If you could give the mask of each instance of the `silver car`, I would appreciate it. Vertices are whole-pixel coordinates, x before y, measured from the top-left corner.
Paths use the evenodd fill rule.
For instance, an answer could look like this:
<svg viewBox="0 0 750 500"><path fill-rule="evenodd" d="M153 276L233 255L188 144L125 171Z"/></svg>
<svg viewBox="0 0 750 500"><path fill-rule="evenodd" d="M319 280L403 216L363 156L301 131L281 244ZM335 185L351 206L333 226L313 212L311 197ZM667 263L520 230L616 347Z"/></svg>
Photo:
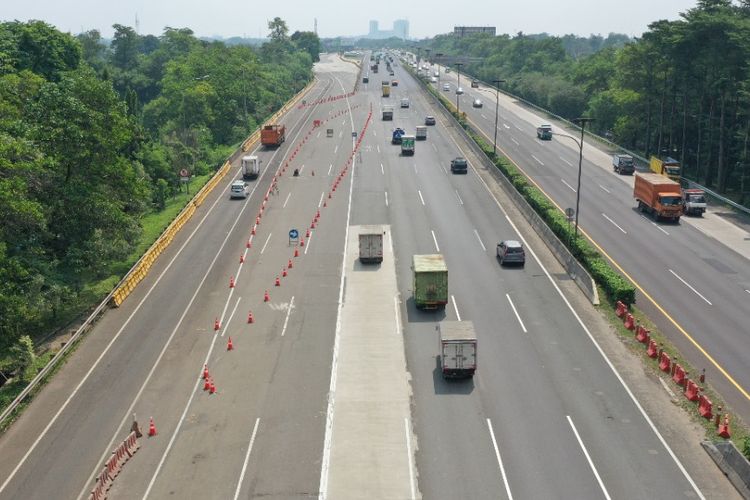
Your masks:
<svg viewBox="0 0 750 500"><path fill-rule="evenodd" d="M525 263L525 252L522 244L515 240L504 240L497 244L497 257L501 265L513 263L523 266Z"/></svg>
<svg viewBox="0 0 750 500"><path fill-rule="evenodd" d="M232 183L230 189L230 199L239 198L245 198L248 196L247 187L246 183L241 180L237 180Z"/></svg>

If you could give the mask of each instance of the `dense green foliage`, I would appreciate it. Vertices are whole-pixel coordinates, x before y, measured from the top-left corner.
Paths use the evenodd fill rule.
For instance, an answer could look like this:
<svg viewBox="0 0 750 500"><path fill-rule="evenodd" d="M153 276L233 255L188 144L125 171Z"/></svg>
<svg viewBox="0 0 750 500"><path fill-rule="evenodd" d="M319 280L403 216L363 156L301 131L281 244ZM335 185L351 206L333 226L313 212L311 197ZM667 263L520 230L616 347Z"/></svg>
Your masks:
<svg viewBox="0 0 750 500"><path fill-rule="evenodd" d="M443 35L419 44L423 55L442 53L445 60L470 57L463 70L486 81L504 80L503 88L568 119L586 115L595 118L592 129L621 145L644 155L667 154L683 162L683 175L746 204L750 204L750 160L748 156L750 141L750 2L744 0L735 5L729 0L700 0L677 21L655 21L640 39L622 45L625 39L622 35L610 35L607 39L518 35L514 37L478 35L464 38Z"/></svg>
<svg viewBox="0 0 750 500"><path fill-rule="evenodd" d="M111 45L105 44L96 30L73 37L39 21L0 23L0 217L4 223L0 227L0 371L22 373L34 362L31 339L88 307L91 296L82 297L86 287L108 275L110 267L124 261L139 243L142 216L161 207L178 190L177 174L182 167L200 176L216 168L236 145L312 78L312 62L318 58L319 42L314 34L302 31L288 37L285 21L277 18L269 24L272 39L260 48L201 41L190 30L166 28L162 36L140 36L131 27L116 25Z"/></svg>

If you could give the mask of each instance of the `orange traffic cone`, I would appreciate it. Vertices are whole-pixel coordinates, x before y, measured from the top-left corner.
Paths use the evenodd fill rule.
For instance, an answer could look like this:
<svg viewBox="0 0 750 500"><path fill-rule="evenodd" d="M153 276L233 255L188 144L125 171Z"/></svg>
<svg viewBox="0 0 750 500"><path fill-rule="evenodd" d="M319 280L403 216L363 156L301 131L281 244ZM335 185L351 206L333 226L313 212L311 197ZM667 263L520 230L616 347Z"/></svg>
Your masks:
<svg viewBox="0 0 750 500"><path fill-rule="evenodd" d="M300 238L300 246L304 246L304 239L302 238Z"/></svg>
<svg viewBox="0 0 750 500"><path fill-rule="evenodd" d="M270 299L270 297L267 289L264 294L264 302L268 302Z"/></svg>
<svg viewBox="0 0 750 500"><path fill-rule="evenodd" d="M312 176L315 176L314 170L312 170Z"/></svg>
<svg viewBox="0 0 750 500"><path fill-rule="evenodd" d="M248 314L247 323L250 324L254 323L254 318L252 313L251 310Z"/></svg>
<svg viewBox="0 0 750 500"><path fill-rule="evenodd" d="M312 222L310 227L312 228L310 229L315 229L315 220L312 221L314 222Z"/></svg>
<svg viewBox="0 0 750 500"><path fill-rule="evenodd" d="M309 227L306 231L306 236L304 237L309 238L311 233Z"/></svg>
<svg viewBox="0 0 750 500"><path fill-rule="evenodd" d="M254 226L251 231L251 235L254 235L252 236L256 235L256 227Z"/></svg>
<svg viewBox="0 0 750 500"><path fill-rule="evenodd" d="M210 378L206 378L204 382L204 385L203 390L206 391L210 389Z"/></svg>
<svg viewBox="0 0 750 500"><path fill-rule="evenodd" d="M287 277L287 272L286 268L283 268L282 271L282 277Z"/></svg>
<svg viewBox="0 0 750 500"><path fill-rule="evenodd" d="M297 248L295 248L294 255L294 257L299 257L299 253Z"/></svg>
<svg viewBox="0 0 750 500"><path fill-rule="evenodd" d="M214 329L216 331L218 331L220 328L220 323L218 319L219 318L215 318Z"/></svg>
<svg viewBox="0 0 750 500"><path fill-rule="evenodd" d="M148 434L149 438L157 435L157 431L155 425L153 417L150 417L149 429Z"/></svg>
<svg viewBox="0 0 750 500"><path fill-rule="evenodd" d="M208 379L209 375L209 370L208 372L207 364L204 364L204 368L202 376L203 379Z"/></svg>
<svg viewBox="0 0 750 500"><path fill-rule="evenodd" d="M234 350L233 349L233 345L231 337L232 336L228 337L227 350L228 351Z"/></svg>
<svg viewBox="0 0 750 500"><path fill-rule="evenodd" d="M250 249L252 245L252 242L249 238L246 244L246 248Z"/></svg>
<svg viewBox="0 0 750 500"><path fill-rule="evenodd" d="M209 390L209 394L214 394L216 391L216 387L213 380L211 378Z"/></svg>
<svg viewBox="0 0 750 500"><path fill-rule="evenodd" d="M317 209L316 214L315 218L317 219L320 218L320 211L318 210Z"/></svg>
<svg viewBox="0 0 750 500"><path fill-rule="evenodd" d="M245 260L244 255L245 254L241 254L240 257L240 263L244 263Z"/></svg>
<svg viewBox="0 0 750 500"><path fill-rule="evenodd" d="M234 288L235 286L235 284L233 276L230 276L229 288Z"/></svg>
<svg viewBox="0 0 750 500"><path fill-rule="evenodd" d="M279 287L281 285L280 280L281 279L277 276L275 280L275 286Z"/></svg>

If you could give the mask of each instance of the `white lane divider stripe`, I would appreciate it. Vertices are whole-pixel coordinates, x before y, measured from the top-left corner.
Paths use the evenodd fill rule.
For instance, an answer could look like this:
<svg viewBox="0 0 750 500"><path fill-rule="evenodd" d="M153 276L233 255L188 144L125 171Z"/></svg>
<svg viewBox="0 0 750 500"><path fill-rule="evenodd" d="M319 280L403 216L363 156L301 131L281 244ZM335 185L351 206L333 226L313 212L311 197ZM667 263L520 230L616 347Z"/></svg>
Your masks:
<svg viewBox="0 0 750 500"><path fill-rule="evenodd" d="M256 436L259 424L260 418L256 418L255 424L253 429L245 458L243 464L237 486L235 492L234 496L234 500L238 500L239 495L246 471L250 456Z"/></svg>
<svg viewBox="0 0 750 500"><path fill-rule="evenodd" d="M223 322L222 325L221 332L221 337L224 337L225 332L226 334L228 324L230 323L239 305L241 298L242 297L238 297L237 301L230 315L225 324Z"/></svg>
<svg viewBox="0 0 750 500"><path fill-rule="evenodd" d="M263 254L269 242L272 235L270 232L261 250L260 254Z"/></svg>
<svg viewBox="0 0 750 500"><path fill-rule="evenodd" d="M531 155L533 159L537 162L542 166L544 166L544 163L540 160L534 155Z"/></svg>
<svg viewBox="0 0 750 500"><path fill-rule="evenodd" d="M464 203L459 194L457 190L455 190L455 194L457 198L460 205L464 205Z"/></svg>
<svg viewBox="0 0 750 500"><path fill-rule="evenodd" d="M287 312L283 326L281 334L282 338L283 337L287 328L288 322L292 311L294 307L294 296L292 296L288 307Z"/></svg>
<svg viewBox="0 0 750 500"><path fill-rule="evenodd" d="M712 303L707 299L692 286L690 284L677 274L671 269L669 269L669 272L675 276L678 279L686 286L689 288L697 295L707 303L707 304L712 305Z"/></svg>
<svg viewBox="0 0 750 500"><path fill-rule="evenodd" d="M515 306L513 301L508 293L506 293L506 297L524 333L528 333L528 332L522 319Z"/></svg>
<svg viewBox="0 0 750 500"><path fill-rule="evenodd" d="M486 253L486 248L479 234L477 229L475 229L474 232L484 252L485 251Z"/></svg>
<svg viewBox="0 0 750 500"><path fill-rule="evenodd" d="M291 195L291 191L287 196L283 204L282 208L286 208L286 207Z"/></svg>
<svg viewBox="0 0 750 500"><path fill-rule="evenodd" d="M318 207L319 209L322 205L325 193L326 192L322 192L321 195L318 205Z"/></svg>
<svg viewBox="0 0 750 500"><path fill-rule="evenodd" d="M461 321L461 317L457 307L457 304L454 295L451 295L451 298L455 313L458 321Z"/></svg>
<svg viewBox="0 0 750 500"><path fill-rule="evenodd" d="M386 191L384 192L385 198L385 205L388 206L389 206L388 196L388 192Z"/></svg>
<svg viewBox="0 0 750 500"><path fill-rule="evenodd" d="M421 190L418 190L419 197L423 206L425 205L425 202L421 192Z"/></svg>
<svg viewBox="0 0 750 500"><path fill-rule="evenodd" d="M440 251L434 230L431 230L431 232L435 247L437 252L441 252Z"/></svg>
<svg viewBox="0 0 750 500"><path fill-rule="evenodd" d="M561 179L562 183L564 184L575 193L576 191L576 189L569 184L563 179Z"/></svg>
<svg viewBox="0 0 750 500"><path fill-rule="evenodd" d="M566 417L581 448L592 470L603 493L606 499L610 500L611 498L598 472L596 467L591 458L576 428L570 416L566 416Z"/></svg>
<svg viewBox="0 0 750 500"><path fill-rule="evenodd" d="M627 232L609 217L604 213L602 213L602 216L612 224L620 230L623 234L627 234Z"/></svg>
<svg viewBox="0 0 750 500"><path fill-rule="evenodd" d="M508 499L509 500L514 500L510 489L509 484L503 463L499 450L497 442L491 421L489 418L486 419L489 431L495 452L496 457L503 481Z"/></svg>
<svg viewBox="0 0 750 500"><path fill-rule="evenodd" d="M561 160L567 164L572 167L573 165L573 164L564 158L563 157L559 157Z"/></svg>

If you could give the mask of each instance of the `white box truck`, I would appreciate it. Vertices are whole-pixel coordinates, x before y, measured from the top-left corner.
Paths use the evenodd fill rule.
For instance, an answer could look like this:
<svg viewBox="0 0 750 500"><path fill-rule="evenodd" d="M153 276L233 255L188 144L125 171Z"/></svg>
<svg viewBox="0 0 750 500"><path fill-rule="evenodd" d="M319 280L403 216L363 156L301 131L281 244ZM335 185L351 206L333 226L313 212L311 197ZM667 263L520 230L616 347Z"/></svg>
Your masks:
<svg viewBox="0 0 750 500"><path fill-rule="evenodd" d="M385 230L382 226L376 225L361 226L359 236L359 258L361 263L379 263L383 261L383 239L385 234Z"/></svg>
<svg viewBox="0 0 750 500"><path fill-rule="evenodd" d="M426 140L427 138L427 127L425 126L417 126L416 128L416 132L415 137L416 135L416 140Z"/></svg>
<svg viewBox="0 0 750 500"><path fill-rule="evenodd" d="M244 180L256 179L259 175L259 166L260 162L257 156L253 155L248 156L244 156L241 161L242 176Z"/></svg>
<svg viewBox="0 0 750 500"><path fill-rule="evenodd" d="M458 378L473 377L477 366L477 340L472 321L444 321L439 324L438 328L440 335L440 361L443 378Z"/></svg>

